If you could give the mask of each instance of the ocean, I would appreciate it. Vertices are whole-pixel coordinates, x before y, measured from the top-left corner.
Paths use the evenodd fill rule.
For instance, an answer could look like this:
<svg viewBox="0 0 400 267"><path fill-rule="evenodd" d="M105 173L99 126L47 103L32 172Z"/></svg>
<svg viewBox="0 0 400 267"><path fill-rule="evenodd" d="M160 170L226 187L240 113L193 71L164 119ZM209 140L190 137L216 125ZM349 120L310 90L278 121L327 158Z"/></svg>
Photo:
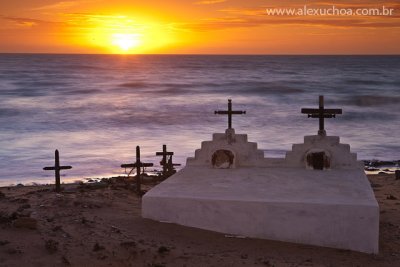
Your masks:
<svg viewBox="0 0 400 267"><path fill-rule="evenodd" d="M232 98L234 110L247 110L247 115L234 115L233 126L237 133L247 133L250 141L257 142L267 157L283 157L294 143L302 143L304 135L317 134L318 121L300 113L302 107L318 107L318 95L324 95L326 108L343 108L343 114L334 119L327 119L325 124L328 135L340 135L342 143L349 143L359 159L400 160L400 56L214 56L192 55L82 55L0 54L0 185L54 182L54 173L43 171L42 167L54 165L54 149L60 149L61 165L72 165L74 169L63 172L62 181L71 181L92 177L106 177L125 174L120 164L133 162L135 158L135 147L140 144L143 162L153 162L158 170L161 157L155 157L155 151L161 151L163 144L167 144L169 150L174 152L174 162L184 164L187 157L192 156L203 140L210 140L213 132L224 132L227 127L227 116L215 115L213 111L227 108L227 100Z"/></svg>

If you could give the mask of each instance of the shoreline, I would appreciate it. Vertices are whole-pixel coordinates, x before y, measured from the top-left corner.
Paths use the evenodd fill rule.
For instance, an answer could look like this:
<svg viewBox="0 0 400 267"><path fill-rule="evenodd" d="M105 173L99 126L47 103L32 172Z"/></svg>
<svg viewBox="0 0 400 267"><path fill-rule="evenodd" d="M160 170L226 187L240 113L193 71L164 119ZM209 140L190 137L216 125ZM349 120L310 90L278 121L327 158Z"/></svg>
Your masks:
<svg viewBox="0 0 400 267"><path fill-rule="evenodd" d="M383 161L379 160L359 160L364 162L364 170L366 175L385 174L394 174L396 170L400 170L400 160ZM126 177L128 176L118 175L120 176L102 177L103 178L96 177L74 178L67 178L68 182L63 182L63 177L61 177L61 185L68 184L72 184L89 183L106 179L113 179L122 177ZM22 182L16 184L12 183L13 184L7 184L3 183L0 178L0 188L8 187L21 186L43 186L50 185L54 183L54 178L51 178L48 183L38 183L34 181L30 181ZM147 177L151 177L155 173L161 173L161 170L156 170L146 172ZM180 170L186 166L181 166Z"/></svg>

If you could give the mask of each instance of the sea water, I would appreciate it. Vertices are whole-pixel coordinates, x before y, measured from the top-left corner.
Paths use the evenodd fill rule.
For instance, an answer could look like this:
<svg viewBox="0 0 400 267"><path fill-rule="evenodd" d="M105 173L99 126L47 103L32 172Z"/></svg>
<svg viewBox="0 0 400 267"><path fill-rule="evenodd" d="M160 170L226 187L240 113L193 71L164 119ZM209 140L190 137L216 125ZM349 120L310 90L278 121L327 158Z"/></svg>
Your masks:
<svg viewBox="0 0 400 267"><path fill-rule="evenodd" d="M227 127L227 116L214 115L214 110L226 110L228 99L232 99L234 110L247 110L247 115L234 115L233 126L237 133L248 133L250 141L257 142L267 157L283 157L294 143L302 143L304 135L316 135L318 128L318 119L309 118L299 112L303 107L318 108L318 95L324 95L326 108L343 108L343 114L333 119L327 119L325 124L328 135L339 135L343 143L349 143L360 159L400 160L400 56L213 56L191 55L62 55L0 54L0 185L32 182L39 183L53 182L54 173L43 171L42 167L54 165L54 149L60 149L61 164L74 166L72 170L64 171L63 180L75 180L87 177L103 177L124 174L121 164L135 162L135 147L140 144L143 162L153 162L158 169L161 157L155 157L155 151L161 151L163 144L167 144L169 150L174 152L174 162L184 164L187 157L192 156L202 140L210 140L213 132L224 132Z"/></svg>

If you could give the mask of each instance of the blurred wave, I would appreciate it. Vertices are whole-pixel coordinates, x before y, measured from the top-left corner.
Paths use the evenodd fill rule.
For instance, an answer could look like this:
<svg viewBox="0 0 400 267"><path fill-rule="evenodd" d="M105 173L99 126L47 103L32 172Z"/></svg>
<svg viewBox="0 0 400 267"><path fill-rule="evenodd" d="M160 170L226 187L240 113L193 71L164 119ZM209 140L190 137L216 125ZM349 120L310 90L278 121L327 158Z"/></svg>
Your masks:
<svg viewBox="0 0 400 267"><path fill-rule="evenodd" d="M232 98L234 109L247 111L246 115L234 117L233 125L238 133L248 133L250 141L256 141L267 157L282 157L292 144L302 142L304 135L317 134L318 122L300 113L302 107L317 107L317 96L324 93L327 108L343 108L343 114L326 122L327 134L341 136L342 142L349 143L360 159L399 160L400 156L398 142L400 135L400 56L177 56L157 55L129 56L107 55L44 55L0 54L0 183L35 181L40 182L52 181L54 175L42 171L42 167L52 164L54 149L60 149L62 163L71 164L75 168L65 173L64 179L74 179L86 177L98 177L123 174L119 164L134 161L135 145L141 145L144 159L159 165L159 159L153 155L165 144L175 153L177 162L184 164L186 157L192 156L202 140L210 140L212 132L224 132L228 120L223 116L214 115L214 110L226 108L228 98Z"/></svg>

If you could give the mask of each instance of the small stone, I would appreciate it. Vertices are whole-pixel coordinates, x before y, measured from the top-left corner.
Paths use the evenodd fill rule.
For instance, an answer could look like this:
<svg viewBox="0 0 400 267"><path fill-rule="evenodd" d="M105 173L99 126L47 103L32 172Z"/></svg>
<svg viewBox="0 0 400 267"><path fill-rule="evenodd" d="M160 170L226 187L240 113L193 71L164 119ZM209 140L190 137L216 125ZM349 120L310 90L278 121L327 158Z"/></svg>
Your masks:
<svg viewBox="0 0 400 267"><path fill-rule="evenodd" d="M128 247L136 247L136 242L134 241L127 241L126 242L122 242L121 241L120 246L127 248Z"/></svg>
<svg viewBox="0 0 400 267"><path fill-rule="evenodd" d="M4 193L0 191L0 199L2 199L6 197Z"/></svg>
<svg viewBox="0 0 400 267"><path fill-rule="evenodd" d="M400 180L400 170L396 170L395 173L395 178L396 180Z"/></svg>
<svg viewBox="0 0 400 267"><path fill-rule="evenodd" d="M7 223L9 223L12 219L11 220L10 215L5 212L1 211L0 212L0 224Z"/></svg>
<svg viewBox="0 0 400 267"><path fill-rule="evenodd" d="M13 223L14 227L19 228L24 228L34 230L32 229L37 229L37 220L33 218L27 217L23 217L15 219Z"/></svg>
<svg viewBox="0 0 400 267"><path fill-rule="evenodd" d="M51 229L53 230L51 231L57 232L58 231L62 231L63 230L62 226L58 225L57 225Z"/></svg>
<svg viewBox="0 0 400 267"><path fill-rule="evenodd" d="M17 210L17 212L22 212L23 210L31 208L31 205L29 204L24 204L20 206L19 206Z"/></svg>
<svg viewBox="0 0 400 267"><path fill-rule="evenodd" d="M0 246L3 246L9 244L10 242L6 240L1 240L0 242Z"/></svg>
<svg viewBox="0 0 400 267"><path fill-rule="evenodd" d="M387 196L387 199L390 200L396 200L398 199L394 196L390 194L390 195Z"/></svg>
<svg viewBox="0 0 400 267"><path fill-rule="evenodd" d="M20 254L23 252L19 249L14 248L10 248L6 250L7 253L12 255L16 254Z"/></svg>
<svg viewBox="0 0 400 267"><path fill-rule="evenodd" d="M163 246L160 246L158 249L158 253L162 254L166 253L170 251L167 247Z"/></svg>
<svg viewBox="0 0 400 267"><path fill-rule="evenodd" d="M239 257L241 257L241 259L248 259L248 255L247 254L243 254Z"/></svg>
<svg viewBox="0 0 400 267"><path fill-rule="evenodd" d="M49 254L53 254L58 251L58 244L60 244L56 241L51 239L45 242L45 247Z"/></svg>
<svg viewBox="0 0 400 267"><path fill-rule="evenodd" d="M61 258L62 263L66 265L71 265L70 261L64 256Z"/></svg>
<svg viewBox="0 0 400 267"><path fill-rule="evenodd" d="M382 187L382 185L374 183L371 183L371 187L373 188L377 188Z"/></svg>
<svg viewBox="0 0 400 267"><path fill-rule="evenodd" d="M106 249L104 247L100 245L96 242L93 248L93 251L98 251Z"/></svg>

